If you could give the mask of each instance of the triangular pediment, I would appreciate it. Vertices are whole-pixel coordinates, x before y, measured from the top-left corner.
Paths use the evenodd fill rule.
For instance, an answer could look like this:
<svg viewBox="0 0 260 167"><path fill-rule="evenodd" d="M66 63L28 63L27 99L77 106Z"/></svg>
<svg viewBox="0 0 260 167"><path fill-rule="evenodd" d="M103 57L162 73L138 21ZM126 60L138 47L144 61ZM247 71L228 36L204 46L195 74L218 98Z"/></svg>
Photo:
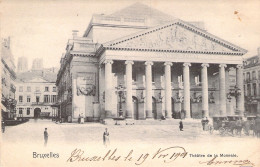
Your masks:
<svg viewBox="0 0 260 167"><path fill-rule="evenodd" d="M48 82L48 81L42 78L38 77L32 79L30 80L25 81L27 82L40 83L44 83Z"/></svg>
<svg viewBox="0 0 260 167"><path fill-rule="evenodd" d="M109 48L117 48L149 50L160 50L184 52L192 52L201 53L205 52L208 53L210 52L215 53L225 53L240 54L245 54L247 51L239 47L217 37L201 29L180 20L176 20L175 22L149 29L126 37L109 42L104 44L104 47Z"/></svg>

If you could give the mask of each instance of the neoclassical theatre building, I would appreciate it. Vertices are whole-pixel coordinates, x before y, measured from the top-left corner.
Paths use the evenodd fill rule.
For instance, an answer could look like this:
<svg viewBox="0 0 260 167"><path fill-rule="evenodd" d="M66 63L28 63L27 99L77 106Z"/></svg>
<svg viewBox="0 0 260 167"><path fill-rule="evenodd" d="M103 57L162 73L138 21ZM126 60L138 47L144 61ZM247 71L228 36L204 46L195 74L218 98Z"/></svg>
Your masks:
<svg viewBox="0 0 260 167"><path fill-rule="evenodd" d="M242 56L248 51L215 36L205 30L202 23L186 22L139 3L138 3L108 15L93 15L83 37L78 37L75 32L73 38L68 41L66 52L62 57L56 83L58 87L58 98L60 102L60 109L59 113L63 121L77 121L79 117L84 117L85 121L102 120L118 117L137 120L150 119L160 119L164 117L168 119L189 118L199 119L203 117L224 116L237 114L243 116L244 108ZM229 70L235 70L235 85L230 85Z"/></svg>

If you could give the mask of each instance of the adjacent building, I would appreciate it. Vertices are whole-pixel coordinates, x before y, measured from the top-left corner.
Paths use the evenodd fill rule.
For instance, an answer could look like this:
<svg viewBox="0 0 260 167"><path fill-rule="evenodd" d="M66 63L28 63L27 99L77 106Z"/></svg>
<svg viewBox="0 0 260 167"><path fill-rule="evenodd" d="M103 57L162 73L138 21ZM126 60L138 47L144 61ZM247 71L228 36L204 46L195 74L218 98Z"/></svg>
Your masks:
<svg viewBox="0 0 260 167"><path fill-rule="evenodd" d="M28 59L25 57L20 57L18 58L17 69L18 74L19 73L23 72L27 72L28 70Z"/></svg>
<svg viewBox="0 0 260 167"><path fill-rule="evenodd" d="M256 116L258 111L258 114L260 114L260 48L258 48L257 51L257 55L254 56L246 59L244 62L244 74L243 72L244 80L244 86L245 102L246 114L249 116Z"/></svg>
<svg viewBox="0 0 260 167"><path fill-rule="evenodd" d="M16 113L17 117L35 118L44 117L50 117L54 116L55 108L51 105L54 105L57 101L57 88L55 84L57 72L56 72L55 68L49 68L51 69L33 70L21 73L17 73L17 81L16 85L17 89L16 97L17 103Z"/></svg>
<svg viewBox="0 0 260 167"><path fill-rule="evenodd" d="M16 77L14 59L10 46L10 39L11 38L3 39L3 40L1 44L1 78L2 82L1 89L2 96L1 97L1 112L3 120L9 119L13 119L15 116L16 102L15 98L16 88L15 83Z"/></svg>
<svg viewBox="0 0 260 167"><path fill-rule="evenodd" d="M243 61L242 57L247 51L233 44L211 34L203 28L203 24L192 22L186 22L139 3L133 5L114 13L107 15L102 14L93 16L83 36L79 37L74 33L74 37L67 42L66 53L62 56L56 82L62 120L70 122L77 121L79 117L84 117L86 122L96 120L109 121L113 118L122 117L131 120L160 119L164 117L168 119L187 118L200 119L204 117L235 115L244 115L243 66ZM234 72L230 76L230 70ZM231 85L230 80L235 83Z"/></svg>

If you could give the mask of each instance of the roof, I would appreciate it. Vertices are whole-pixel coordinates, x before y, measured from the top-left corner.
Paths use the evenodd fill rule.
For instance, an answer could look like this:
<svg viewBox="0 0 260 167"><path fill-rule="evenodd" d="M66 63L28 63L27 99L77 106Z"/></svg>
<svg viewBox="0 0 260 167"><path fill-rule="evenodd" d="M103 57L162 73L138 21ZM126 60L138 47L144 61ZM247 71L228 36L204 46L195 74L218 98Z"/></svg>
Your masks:
<svg viewBox="0 0 260 167"><path fill-rule="evenodd" d="M148 18L153 20L157 22L158 23L163 23L171 21L176 19L176 18L170 15L164 13L156 9L150 7L141 3L138 2L134 4L109 15L110 16L117 17L134 18L143 18L147 19Z"/></svg>
<svg viewBox="0 0 260 167"><path fill-rule="evenodd" d="M42 78L42 79L47 81L50 82L55 82L57 77L57 73L56 72L42 71L29 71L27 72L17 73L17 80L21 82L27 82L32 80L36 78Z"/></svg>

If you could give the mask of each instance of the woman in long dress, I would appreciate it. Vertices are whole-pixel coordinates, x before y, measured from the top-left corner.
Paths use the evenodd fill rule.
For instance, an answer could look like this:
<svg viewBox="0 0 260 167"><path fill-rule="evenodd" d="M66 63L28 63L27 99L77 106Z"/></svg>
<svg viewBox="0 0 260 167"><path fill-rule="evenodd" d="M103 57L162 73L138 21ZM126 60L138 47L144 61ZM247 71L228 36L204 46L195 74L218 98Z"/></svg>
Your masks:
<svg viewBox="0 0 260 167"><path fill-rule="evenodd" d="M109 145L109 133L106 127L104 134L103 132L103 143L105 146Z"/></svg>

